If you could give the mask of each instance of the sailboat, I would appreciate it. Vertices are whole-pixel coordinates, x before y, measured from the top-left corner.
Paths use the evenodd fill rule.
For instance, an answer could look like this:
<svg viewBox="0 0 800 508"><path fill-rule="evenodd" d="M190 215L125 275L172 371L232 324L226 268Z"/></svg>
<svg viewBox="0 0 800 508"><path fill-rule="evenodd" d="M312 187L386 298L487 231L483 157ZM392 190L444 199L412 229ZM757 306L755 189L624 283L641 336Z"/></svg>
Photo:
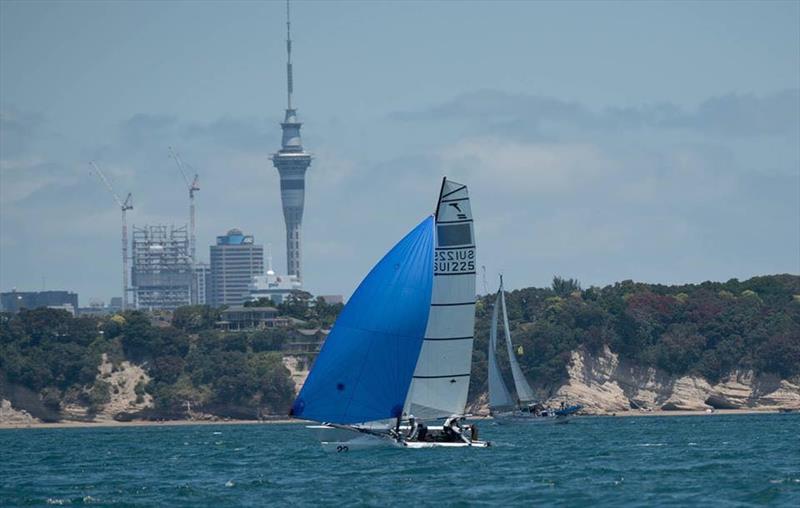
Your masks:
<svg viewBox="0 0 800 508"><path fill-rule="evenodd" d="M450 447L488 447L489 443L478 439L477 428L463 423L470 377L474 327L475 287L475 248L472 216L467 186L444 178L435 213L424 220L394 246L373 268L355 291L335 323L290 411L291 416L321 423L308 427L315 430L324 450L342 452L377 446L411 448Z"/></svg>
<svg viewBox="0 0 800 508"><path fill-rule="evenodd" d="M556 410L546 407L535 401L535 396L520 367L513 349L511 340L506 306L504 294L503 279L501 274L500 279L500 285L493 308L488 349L488 377L490 414L499 423L520 421L529 422L541 422L566 423L572 415L581 409L580 405L565 407ZM512 399L511 395L503 379L499 366L496 353L498 320L502 311L503 326L506 346L514 385L517 396L516 400Z"/></svg>

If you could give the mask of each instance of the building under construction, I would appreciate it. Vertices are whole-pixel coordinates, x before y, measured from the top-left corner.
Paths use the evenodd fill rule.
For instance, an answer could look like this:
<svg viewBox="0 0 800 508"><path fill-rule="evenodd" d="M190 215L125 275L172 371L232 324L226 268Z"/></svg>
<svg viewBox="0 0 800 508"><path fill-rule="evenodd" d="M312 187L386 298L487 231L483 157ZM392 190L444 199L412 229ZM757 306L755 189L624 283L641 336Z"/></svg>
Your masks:
<svg viewBox="0 0 800 508"><path fill-rule="evenodd" d="M133 227L132 250L132 283L136 308L156 310L156 309L171 310L191 303L191 289L193 280L189 236L186 225L181 227L158 225L154 226Z"/></svg>

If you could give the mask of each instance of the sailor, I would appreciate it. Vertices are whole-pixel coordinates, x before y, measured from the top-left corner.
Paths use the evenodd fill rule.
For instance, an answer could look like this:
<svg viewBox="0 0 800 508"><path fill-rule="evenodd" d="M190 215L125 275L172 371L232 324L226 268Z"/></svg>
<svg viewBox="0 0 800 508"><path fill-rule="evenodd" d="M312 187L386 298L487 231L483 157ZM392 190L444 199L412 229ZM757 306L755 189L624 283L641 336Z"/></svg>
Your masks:
<svg viewBox="0 0 800 508"><path fill-rule="evenodd" d="M419 429L417 437L417 440L421 442L426 441L426 440L428 436L428 429L424 422L419 422Z"/></svg>
<svg viewBox="0 0 800 508"><path fill-rule="evenodd" d="M461 422L465 417L451 416L444 422L443 431L447 441L452 441L456 442L464 440Z"/></svg>
<svg viewBox="0 0 800 508"><path fill-rule="evenodd" d="M413 415L409 415L409 430L408 434L406 438L407 441L412 441L416 440L419 434L420 430L420 426L419 424Z"/></svg>
<svg viewBox="0 0 800 508"><path fill-rule="evenodd" d="M458 427L458 417L452 416L446 419L443 426L443 431L446 441L458 441L458 434L460 434Z"/></svg>

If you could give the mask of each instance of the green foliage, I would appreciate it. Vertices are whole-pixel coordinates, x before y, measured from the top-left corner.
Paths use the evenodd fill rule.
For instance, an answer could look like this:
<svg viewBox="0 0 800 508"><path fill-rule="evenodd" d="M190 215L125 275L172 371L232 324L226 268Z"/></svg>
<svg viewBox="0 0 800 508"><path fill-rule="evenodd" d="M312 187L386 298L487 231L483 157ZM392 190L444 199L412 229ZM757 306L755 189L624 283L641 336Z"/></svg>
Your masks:
<svg viewBox="0 0 800 508"><path fill-rule="evenodd" d="M176 328L189 333L196 333L203 330L212 329L220 317L220 313L218 309L205 305L194 305L188 306L180 307L174 311L172 319L172 325Z"/></svg>
<svg viewBox="0 0 800 508"><path fill-rule="evenodd" d="M551 287L553 292L558 296L565 297L570 295L577 291L581 291L580 282L576 279L565 279L559 276L554 276Z"/></svg>
<svg viewBox="0 0 800 508"><path fill-rule="evenodd" d="M291 295L282 303L278 307L281 314L287 316L300 320L308 322L309 326L328 328L333 325L338 315L345 306L342 304L328 304L320 297L312 300L312 294L302 291L293 291Z"/></svg>
<svg viewBox="0 0 800 508"><path fill-rule="evenodd" d="M111 387L108 382L101 380L96 380L91 388L89 389L87 397L88 407L88 413L92 414L98 411L111 400Z"/></svg>
<svg viewBox="0 0 800 508"><path fill-rule="evenodd" d="M735 369L752 369L757 373L770 373L786 378L800 375L800 302L794 297L800 293L800 277L791 275L754 277L744 282L733 279L724 283L705 282L697 285L668 286L643 284L625 281L601 288L592 287L580 292L578 280L555 277L550 289L529 288L507 293L506 299L514 344L523 346L524 354L518 359L528 378L541 388L552 387L565 377L571 352L581 348L597 353L606 346L623 357L642 365L656 367L674 375L700 374L714 383ZM485 389L487 336L494 294L483 299L477 307L472 391L473 397ZM501 367L508 376L508 362L502 347L498 352Z"/></svg>
<svg viewBox="0 0 800 508"><path fill-rule="evenodd" d="M134 311L104 319L74 318L62 310L42 309L0 315L0 377L38 392L44 406L57 412L64 401L75 400L87 405L90 413L98 412L111 398L110 384L96 376L103 353L117 366L126 359L142 364L152 379L148 384L140 382L134 387L138 402L142 402L147 392L152 395L157 409L166 410L174 414L185 410L188 401L194 408L207 406L223 414L229 406L248 409L252 415L269 411L286 412L294 394L294 385L279 352L293 333L283 329L266 330L250 333L223 334L210 328L217 319L214 310L201 306L192 306L177 310L170 327L153 326L147 313Z"/></svg>
<svg viewBox="0 0 800 508"><path fill-rule="evenodd" d="M81 386L93 383L100 360L99 348L90 346L99 338L96 318L73 318L67 311L44 308L33 310L22 310L18 315L4 314L0 322L0 374L5 374L8 381L25 386L36 392L42 392L46 387L63 391L75 385ZM50 389L50 399L54 392Z"/></svg>

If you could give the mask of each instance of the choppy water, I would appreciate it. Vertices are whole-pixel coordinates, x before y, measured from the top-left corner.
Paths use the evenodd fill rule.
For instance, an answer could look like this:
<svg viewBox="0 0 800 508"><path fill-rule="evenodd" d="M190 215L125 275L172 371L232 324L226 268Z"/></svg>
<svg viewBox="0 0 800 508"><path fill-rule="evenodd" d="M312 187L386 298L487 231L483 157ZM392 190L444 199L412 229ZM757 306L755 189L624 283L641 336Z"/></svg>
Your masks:
<svg viewBox="0 0 800 508"><path fill-rule="evenodd" d="M536 504L613 506L696 505L734 506L763 505L800 506L800 415L707 416L627 418L585 418L566 425L534 425L498 426L483 422L480 435L496 444L488 449L381 450L326 455L302 425L180 426L80 429L0 430L0 502L4 505L89 504L113 505L276 505L451 506Z"/></svg>

